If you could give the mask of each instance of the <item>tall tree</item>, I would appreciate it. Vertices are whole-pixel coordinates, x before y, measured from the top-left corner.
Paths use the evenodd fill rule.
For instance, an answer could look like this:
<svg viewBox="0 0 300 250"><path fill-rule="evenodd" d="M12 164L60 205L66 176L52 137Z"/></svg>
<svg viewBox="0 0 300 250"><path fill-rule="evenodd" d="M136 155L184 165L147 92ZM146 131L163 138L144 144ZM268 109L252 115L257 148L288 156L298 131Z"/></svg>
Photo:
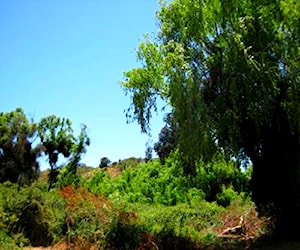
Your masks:
<svg viewBox="0 0 300 250"><path fill-rule="evenodd" d="M37 136L37 132L36 125L33 121L29 121L21 108L18 108L14 111L6 113L1 112L0 115L0 183L7 181L22 183L29 183L37 178L39 170L37 159L41 152L41 148L39 145L35 146L32 145Z"/></svg>
<svg viewBox="0 0 300 250"><path fill-rule="evenodd" d="M75 138L73 134L73 130L71 125L71 121L68 119L58 117L54 115L50 115L41 119L39 123L38 130L41 141L45 148L45 153L48 157L49 164L51 168L51 170L57 167L56 165L58 160L59 154L67 158L71 155L73 146L74 144Z"/></svg>
<svg viewBox="0 0 300 250"><path fill-rule="evenodd" d="M239 1L233 0L224 1L218 0L205 1L197 0L175 0L168 3L164 3L157 15L161 31L156 39L141 43L138 52L138 58L144 66L125 73L125 79L122 84L125 90L131 94L132 102L131 110L133 119L137 120L144 132L148 131L152 110L156 108L156 100L160 97L169 103L173 109L174 118L178 126L178 142L179 148L187 162L195 162L200 157L210 159L217 147L232 157L249 157L253 163L252 190L254 200L259 208L272 204L272 212L277 216L277 232L288 238L299 238L300 208L300 41L300 2L291 0L269 1L243 0ZM192 164L187 166L187 173L193 173Z"/></svg>
<svg viewBox="0 0 300 250"><path fill-rule="evenodd" d="M68 170L74 174L76 174L77 170L77 166L79 162L82 155L86 152L86 148L90 143L89 139L86 132L86 127L84 124L81 128L81 132L78 139L74 136L71 120L67 119L58 117L54 115L52 115L42 118L38 126L38 131L41 142L44 148L44 152L48 157L50 167L49 180L49 190L56 181L59 173L59 170L57 164L60 155L64 157L68 160Z"/></svg>
<svg viewBox="0 0 300 250"><path fill-rule="evenodd" d="M87 126L83 124L81 126L81 131L79 135L74 144L73 149L73 154L69 163L68 164L68 170L71 174L76 175L77 173L77 168L83 154L84 155L86 153L87 149L86 149L90 144L90 137L89 139L86 129L87 131Z"/></svg>

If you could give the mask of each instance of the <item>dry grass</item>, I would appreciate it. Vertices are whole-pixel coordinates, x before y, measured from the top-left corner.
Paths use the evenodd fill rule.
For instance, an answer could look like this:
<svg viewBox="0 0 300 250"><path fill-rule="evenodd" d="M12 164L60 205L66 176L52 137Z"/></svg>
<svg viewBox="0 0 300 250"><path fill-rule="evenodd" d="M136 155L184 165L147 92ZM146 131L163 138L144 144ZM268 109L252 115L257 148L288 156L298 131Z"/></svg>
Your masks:
<svg viewBox="0 0 300 250"><path fill-rule="evenodd" d="M117 166L119 165L117 165L108 167L107 168L106 170L107 172L111 177L111 178L115 178L119 176L121 173L121 171L119 167Z"/></svg>

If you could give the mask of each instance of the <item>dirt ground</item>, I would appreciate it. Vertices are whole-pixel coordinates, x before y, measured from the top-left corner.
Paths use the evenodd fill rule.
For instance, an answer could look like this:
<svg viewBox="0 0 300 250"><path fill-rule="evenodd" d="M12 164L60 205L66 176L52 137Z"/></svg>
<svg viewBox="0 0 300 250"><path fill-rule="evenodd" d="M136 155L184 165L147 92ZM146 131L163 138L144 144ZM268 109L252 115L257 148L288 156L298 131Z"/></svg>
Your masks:
<svg viewBox="0 0 300 250"><path fill-rule="evenodd" d="M68 247L67 243L62 242L60 243L59 243L53 246L45 247L24 247L23 250L66 250L71 248L69 247Z"/></svg>

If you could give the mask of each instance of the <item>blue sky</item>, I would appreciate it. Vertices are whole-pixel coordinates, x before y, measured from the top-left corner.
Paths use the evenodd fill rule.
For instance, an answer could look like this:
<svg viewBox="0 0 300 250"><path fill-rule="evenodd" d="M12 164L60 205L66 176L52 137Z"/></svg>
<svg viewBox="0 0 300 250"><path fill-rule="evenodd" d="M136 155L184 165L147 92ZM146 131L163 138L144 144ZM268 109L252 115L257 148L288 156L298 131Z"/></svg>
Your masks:
<svg viewBox="0 0 300 250"><path fill-rule="evenodd" d="M124 93L118 83L123 79L123 72L139 66L134 50L142 40L145 33L154 34L159 30L156 24L155 13L159 8L157 0L61 0L1 0L0 14L0 112L6 112L11 111L18 107L22 107L27 115L37 121L42 117L53 114L62 117L70 118L76 133L78 134L81 123L87 124L91 145L82 161L88 165L97 166L101 157L105 156L114 161L132 156L144 157L145 147L148 137L141 134L140 129L137 123L127 124L124 112L130 105L130 99ZM153 118L152 125L152 140L157 142L158 134L163 125L161 114Z"/></svg>

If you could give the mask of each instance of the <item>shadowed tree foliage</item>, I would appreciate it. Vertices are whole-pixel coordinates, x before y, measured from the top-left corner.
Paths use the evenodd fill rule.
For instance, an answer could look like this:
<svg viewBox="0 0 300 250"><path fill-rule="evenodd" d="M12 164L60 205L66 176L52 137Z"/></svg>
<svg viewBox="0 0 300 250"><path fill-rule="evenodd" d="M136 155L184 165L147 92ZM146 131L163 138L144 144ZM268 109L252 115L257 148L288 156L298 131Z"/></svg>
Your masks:
<svg viewBox="0 0 300 250"><path fill-rule="evenodd" d="M160 161L163 165L165 162L165 160L170 154L172 152L175 150L177 145L176 132L174 121L172 113L168 113L170 114L167 114L164 120L166 124L161 130L159 134L159 140L154 145L154 149L160 159Z"/></svg>
<svg viewBox="0 0 300 250"><path fill-rule="evenodd" d="M106 157L102 157L100 160L99 168L104 168L108 166L111 162L111 160L110 160Z"/></svg>
<svg viewBox="0 0 300 250"><path fill-rule="evenodd" d="M28 120L22 109L19 108L14 111L6 113L1 112L0 115L0 183L7 181L22 183L29 183L36 179L38 175L39 169L37 158L40 154L42 148L39 145L35 147L32 145L37 135L36 124Z"/></svg>
<svg viewBox="0 0 300 250"><path fill-rule="evenodd" d="M152 152L153 150L151 146L149 144L146 148L145 153L145 161L147 162L151 160L152 158Z"/></svg>
<svg viewBox="0 0 300 250"><path fill-rule="evenodd" d="M161 98L170 104L177 126L178 146L185 161L191 163L186 165L186 173L194 174L194 162L200 159L211 159L218 148L231 157L249 157L253 163L252 190L254 200L259 208L272 204L271 213L276 216L277 233L286 238L299 239L300 209L300 65L300 2L289 0L276 1L232 0L225 1L217 0L206 1L186 0L175 0L163 4L158 14L160 30L158 37L153 41L147 40L140 44L137 56L144 66L125 73L125 79L122 84L125 90L131 94L132 104L130 109L132 118L138 120L143 132L148 131L152 110L156 109L156 98Z"/></svg>

